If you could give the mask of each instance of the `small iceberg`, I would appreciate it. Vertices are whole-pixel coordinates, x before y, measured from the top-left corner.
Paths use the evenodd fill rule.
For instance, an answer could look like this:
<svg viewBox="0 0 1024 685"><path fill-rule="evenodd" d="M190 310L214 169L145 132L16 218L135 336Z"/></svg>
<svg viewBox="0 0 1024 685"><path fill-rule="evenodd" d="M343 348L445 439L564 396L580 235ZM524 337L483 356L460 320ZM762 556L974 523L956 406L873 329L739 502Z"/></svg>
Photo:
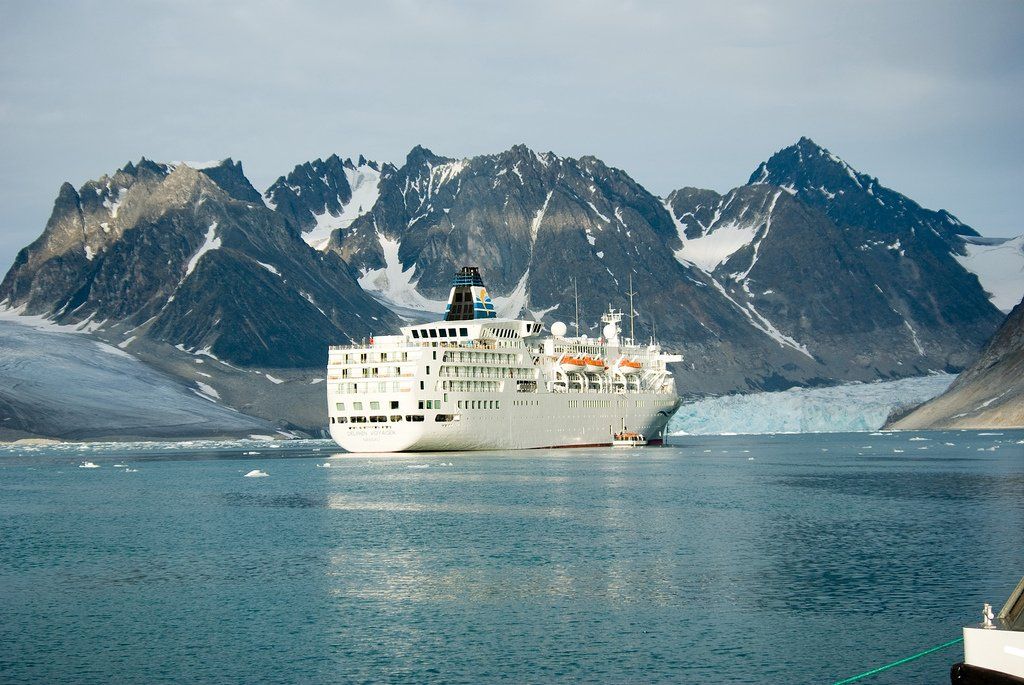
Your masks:
<svg viewBox="0 0 1024 685"><path fill-rule="evenodd" d="M415 464L413 465L408 465L407 468L410 469L424 469L429 468L429 464Z"/></svg>
<svg viewBox="0 0 1024 685"><path fill-rule="evenodd" d="M317 468L331 468L332 466L330 463L326 462L322 464L316 464Z"/></svg>
<svg viewBox="0 0 1024 685"><path fill-rule="evenodd" d="M128 468L128 466L127 464L119 463L117 464L113 464L113 467L116 468Z"/></svg>
<svg viewBox="0 0 1024 685"><path fill-rule="evenodd" d="M257 451L248 451L243 453L245 454L243 455L258 455L261 453Z"/></svg>
<svg viewBox="0 0 1024 685"><path fill-rule="evenodd" d="M125 468L124 471L126 473L134 473L138 472L138 469L132 468Z"/></svg>
<svg viewBox="0 0 1024 685"><path fill-rule="evenodd" d="M244 475L244 477L251 478L268 477L269 475L268 473L258 469L254 469Z"/></svg>
<svg viewBox="0 0 1024 685"><path fill-rule="evenodd" d="M78 469L79 468L89 469L100 468L100 466L90 461L85 461L78 465Z"/></svg>

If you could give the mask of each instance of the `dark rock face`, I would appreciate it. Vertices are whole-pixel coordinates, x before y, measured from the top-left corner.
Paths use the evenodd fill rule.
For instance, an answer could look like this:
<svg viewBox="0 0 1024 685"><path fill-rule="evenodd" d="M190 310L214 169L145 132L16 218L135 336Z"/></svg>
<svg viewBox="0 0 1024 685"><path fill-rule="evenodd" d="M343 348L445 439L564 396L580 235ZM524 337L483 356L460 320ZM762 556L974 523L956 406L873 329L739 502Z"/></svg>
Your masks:
<svg viewBox="0 0 1024 685"><path fill-rule="evenodd" d="M997 428L1024 427L1024 300L1012 310L975 363L962 372L946 392L924 404L895 422L890 427L904 429L931 428Z"/></svg>
<svg viewBox="0 0 1024 685"><path fill-rule="evenodd" d="M230 158L224 160L218 165L200 169L201 172L209 177L223 190L232 197L245 202L256 203L261 202L261 195L251 184L244 174L241 161L235 162Z"/></svg>
<svg viewBox="0 0 1024 685"><path fill-rule="evenodd" d="M43 235L22 251L0 287L0 300L66 324L87 321L116 335L142 335L193 350L203 350L237 365L269 367L307 367L325 364L327 345L370 336L398 325L396 317L360 290L348 267L336 255L317 253L294 235L280 216L247 191L240 166L227 161L217 168L199 171L183 165L173 168L144 161L96 181L87 182L78 192L65 183ZM231 189L230 193L214 181L219 176Z"/></svg>

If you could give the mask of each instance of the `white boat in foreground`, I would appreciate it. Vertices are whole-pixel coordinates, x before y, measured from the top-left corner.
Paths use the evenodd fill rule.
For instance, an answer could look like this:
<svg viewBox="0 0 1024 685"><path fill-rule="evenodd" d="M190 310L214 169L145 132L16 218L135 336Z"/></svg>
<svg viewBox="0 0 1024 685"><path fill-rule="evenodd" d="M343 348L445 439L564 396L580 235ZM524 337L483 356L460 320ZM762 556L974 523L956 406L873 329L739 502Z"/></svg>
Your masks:
<svg viewBox="0 0 1024 685"><path fill-rule="evenodd" d="M464 267L454 277L444 321L402 327L398 335L374 336L367 344L330 347L327 374L329 427L332 438L344 449L354 452L493 450L612 445L619 426L632 426L646 435L659 435L680 402L667 363L682 360L679 355L665 354L654 340L642 345L620 331L621 313L610 309L602 317L602 337L568 336L565 323L554 323L550 336L543 336L541 322L498 318L476 267Z"/></svg>
<svg viewBox="0 0 1024 685"><path fill-rule="evenodd" d="M981 624L963 628L964 661L953 666L951 670L951 682L955 685L994 684L1024 684L1024 578L1022 578L997 616L993 614L991 605L984 604Z"/></svg>

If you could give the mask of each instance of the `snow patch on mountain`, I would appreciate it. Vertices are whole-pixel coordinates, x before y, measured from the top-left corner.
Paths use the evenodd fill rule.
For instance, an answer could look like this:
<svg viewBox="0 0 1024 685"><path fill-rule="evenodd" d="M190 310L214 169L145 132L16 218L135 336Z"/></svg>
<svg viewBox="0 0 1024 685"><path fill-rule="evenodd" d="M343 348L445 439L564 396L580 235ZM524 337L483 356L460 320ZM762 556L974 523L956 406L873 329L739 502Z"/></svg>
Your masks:
<svg viewBox="0 0 1024 685"><path fill-rule="evenodd" d="M367 271L358 280L359 285L367 292L385 304L421 311L443 312L448 300L432 300L421 295L415 288L415 266L407 270L403 266L399 258L400 241L378 233L378 239L384 258L385 264L383 268Z"/></svg>
<svg viewBox="0 0 1024 685"><path fill-rule="evenodd" d="M964 236L966 255L953 255L959 264L976 275L995 306L1003 312L1009 312L1024 296L1024 234L1011 238L987 238Z"/></svg>
<svg viewBox="0 0 1024 685"><path fill-rule="evenodd" d="M750 434L869 431L879 430L892 411L918 404L944 392L956 377L951 374L935 374L928 376L865 384L857 383L817 389L795 388L782 392L771 392L710 398L682 405L670 421L668 431L672 435L737 433Z"/></svg>
<svg viewBox="0 0 1024 685"><path fill-rule="evenodd" d="M516 287L509 295L498 297L492 295L491 299L495 307L496 314L498 318L517 318L526 307L529 299L529 294L527 289L527 285L529 274L529 269L527 269L518 282Z"/></svg>
<svg viewBox="0 0 1024 685"><path fill-rule="evenodd" d="M730 223L715 228L701 237L689 239L681 232L682 247L674 252L677 262L695 266L708 273L714 271L716 267L728 260L736 252L752 243L757 233L757 224L742 225L735 223Z"/></svg>
<svg viewBox="0 0 1024 685"><path fill-rule="evenodd" d="M315 249L322 250L327 248L331 234L336 230L348 228L355 220L372 209L379 196L380 171L368 165L363 165L353 168L345 167L345 175L352 192L351 200L347 203L343 203L341 213L335 216L328 211L313 215L316 225L302 235L305 242Z"/></svg>
<svg viewBox="0 0 1024 685"><path fill-rule="evenodd" d="M186 268L186 276L190 275L199 261L205 253L221 248L221 240L216 234L217 222L213 222L209 227L204 240L203 244L190 259Z"/></svg>

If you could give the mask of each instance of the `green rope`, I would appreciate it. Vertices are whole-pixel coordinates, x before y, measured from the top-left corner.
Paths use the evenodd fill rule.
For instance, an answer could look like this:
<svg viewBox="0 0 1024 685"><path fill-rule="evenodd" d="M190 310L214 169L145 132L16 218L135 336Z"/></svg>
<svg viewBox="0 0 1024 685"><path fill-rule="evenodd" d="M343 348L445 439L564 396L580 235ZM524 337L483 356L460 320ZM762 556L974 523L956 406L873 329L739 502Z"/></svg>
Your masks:
<svg viewBox="0 0 1024 685"><path fill-rule="evenodd" d="M961 637L950 641L896 661L868 671L836 682L834 685L845 685L873 675L932 653L943 649L963 641L963 637Z"/></svg>

